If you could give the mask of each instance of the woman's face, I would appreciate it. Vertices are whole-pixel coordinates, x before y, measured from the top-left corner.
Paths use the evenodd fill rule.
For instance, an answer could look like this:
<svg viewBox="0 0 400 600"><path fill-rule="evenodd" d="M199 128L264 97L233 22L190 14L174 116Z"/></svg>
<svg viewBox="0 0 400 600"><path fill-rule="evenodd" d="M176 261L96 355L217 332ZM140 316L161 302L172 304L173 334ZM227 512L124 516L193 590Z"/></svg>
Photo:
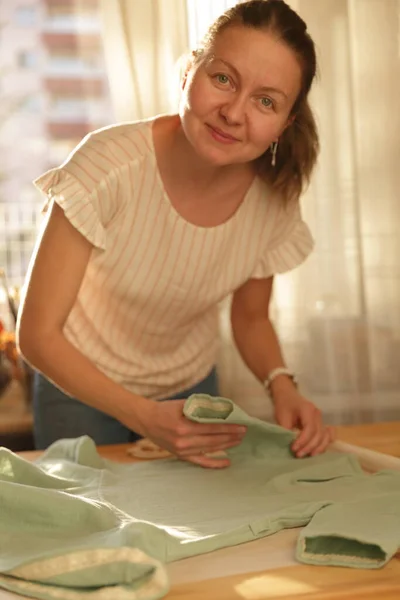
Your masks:
<svg viewBox="0 0 400 600"><path fill-rule="evenodd" d="M191 67L184 82L179 112L185 135L199 157L215 166L247 163L261 156L280 135L289 123L291 109L295 102L301 89L301 68L294 52L269 32L239 25L232 25L218 35L212 47L199 62Z"/></svg>

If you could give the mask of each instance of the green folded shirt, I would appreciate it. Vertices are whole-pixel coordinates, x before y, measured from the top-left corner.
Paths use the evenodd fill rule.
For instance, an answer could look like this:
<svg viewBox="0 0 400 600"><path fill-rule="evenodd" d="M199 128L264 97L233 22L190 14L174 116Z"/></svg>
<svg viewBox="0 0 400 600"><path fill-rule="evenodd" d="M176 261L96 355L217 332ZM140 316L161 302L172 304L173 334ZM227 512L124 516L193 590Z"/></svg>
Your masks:
<svg viewBox="0 0 400 600"><path fill-rule="evenodd" d="M355 456L332 453L305 459L295 459L290 449L295 434L282 428L251 417L228 399L194 395L185 402L184 413L191 420L211 423L226 422L246 425L248 430L242 444L229 450L232 466L223 470L208 470L175 459L133 464L118 464L100 458L92 440L87 437L56 442L33 464L5 449L0 450L0 587L40 599L72 600L86 598L104 600L111 596L117 600L153 600L163 597L168 591L167 563L186 557L253 540L289 527L300 527L296 553L298 560L305 563L370 568L383 567L396 552L400 544L400 472L386 470L373 475L364 474Z"/></svg>

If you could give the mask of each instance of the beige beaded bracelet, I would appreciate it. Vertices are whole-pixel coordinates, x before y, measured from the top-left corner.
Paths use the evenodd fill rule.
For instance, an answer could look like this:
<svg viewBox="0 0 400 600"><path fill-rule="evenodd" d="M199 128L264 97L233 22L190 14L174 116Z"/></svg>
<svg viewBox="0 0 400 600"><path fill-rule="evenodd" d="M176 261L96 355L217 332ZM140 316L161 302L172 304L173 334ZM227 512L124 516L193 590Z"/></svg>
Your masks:
<svg viewBox="0 0 400 600"><path fill-rule="evenodd" d="M295 374L285 367L279 367L274 369L269 373L267 377L263 382L263 384L268 394L272 393L271 392L271 385L274 379L280 375L284 375L289 376L297 388L298 383Z"/></svg>

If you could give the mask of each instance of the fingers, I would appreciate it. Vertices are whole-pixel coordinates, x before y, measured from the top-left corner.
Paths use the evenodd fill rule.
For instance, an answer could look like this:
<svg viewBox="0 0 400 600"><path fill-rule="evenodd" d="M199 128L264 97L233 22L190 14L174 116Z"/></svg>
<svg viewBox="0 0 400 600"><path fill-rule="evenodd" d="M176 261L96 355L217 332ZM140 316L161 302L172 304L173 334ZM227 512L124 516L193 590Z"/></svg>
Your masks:
<svg viewBox="0 0 400 600"><path fill-rule="evenodd" d="M328 446L331 442L331 428L328 428L323 425L321 412L318 408L311 404L309 404L300 416L300 423L302 426L302 430L293 444L292 449L296 456L300 458L306 456L315 456L325 451Z"/></svg>
<svg viewBox="0 0 400 600"><path fill-rule="evenodd" d="M247 431L245 426L233 424L212 424L195 423L182 416L175 428L170 445L170 450L181 459L190 456L204 455L206 453L213 452L222 448L228 448L240 444Z"/></svg>
<svg viewBox="0 0 400 600"><path fill-rule="evenodd" d="M230 460L227 458L218 458L208 457L204 455L198 455L196 456L192 456L185 458L186 461L200 466L204 468L215 469L221 469L226 468L230 466Z"/></svg>
<svg viewBox="0 0 400 600"><path fill-rule="evenodd" d="M325 428L323 432L322 438L316 446L309 452L310 456L315 456L325 451L331 442L331 437L330 433L329 428Z"/></svg>
<svg viewBox="0 0 400 600"><path fill-rule="evenodd" d="M183 436L192 436L196 435L203 436L212 435L210 436L221 435L231 435L229 436L245 434L247 430L245 426L230 424L218 425L220 424L205 424L192 422L185 418L178 429L178 433Z"/></svg>
<svg viewBox="0 0 400 600"><path fill-rule="evenodd" d="M234 440L220 445L207 448L200 452L198 450L194 451L189 451L183 452L179 454L179 458L185 459L191 456L201 454L201 455L213 453L223 451L236 446L240 445L242 440Z"/></svg>
<svg viewBox="0 0 400 600"><path fill-rule="evenodd" d="M217 435L213 436L211 435L197 436L190 438L177 439L174 444L174 453L181 458L207 452L213 452L223 448L235 446L240 444L244 436L243 434L239 435Z"/></svg>
<svg viewBox="0 0 400 600"><path fill-rule="evenodd" d="M236 440L220 445L222 446L214 447L213 451L208 451L204 453L192 455L185 455L180 457L181 459L192 463L200 466L204 468L219 469L226 468L230 466L230 461L228 457L224 455L224 451L241 443ZM218 457L213 456L209 456L209 454L217 454L221 451L222 455Z"/></svg>
<svg viewBox="0 0 400 600"><path fill-rule="evenodd" d="M323 425L322 420L316 420L308 423L293 444L292 449L296 456L300 458L307 456L315 456L324 452L333 441L335 438L335 431L333 427L327 427Z"/></svg>
<svg viewBox="0 0 400 600"><path fill-rule="evenodd" d="M229 423L200 423L194 422L184 416L183 412L184 400L173 400L168 402L158 404L148 427L148 432L147 436L160 446L180 458L185 458L189 456L202 456L206 453L213 452L221 448L225 448L240 444L247 430L246 426Z"/></svg>
<svg viewBox="0 0 400 600"><path fill-rule="evenodd" d="M302 413L299 418L301 430L298 436L292 446L293 451L295 452L297 456L302 456L305 454L305 450L313 446L313 442L318 435L322 426L321 417L320 413L316 407L312 406L307 408L307 410Z"/></svg>

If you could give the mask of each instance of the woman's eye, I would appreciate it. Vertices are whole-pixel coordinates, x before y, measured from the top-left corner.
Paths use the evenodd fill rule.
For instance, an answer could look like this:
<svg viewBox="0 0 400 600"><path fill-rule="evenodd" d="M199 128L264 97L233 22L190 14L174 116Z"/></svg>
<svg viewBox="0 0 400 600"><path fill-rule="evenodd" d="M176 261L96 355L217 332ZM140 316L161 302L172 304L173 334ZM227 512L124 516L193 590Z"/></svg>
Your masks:
<svg viewBox="0 0 400 600"><path fill-rule="evenodd" d="M222 84L224 85L228 83L229 81L229 77L223 74L217 74L216 77L217 81Z"/></svg>
<svg viewBox="0 0 400 600"><path fill-rule="evenodd" d="M269 108L274 105L273 104L271 99L267 97L263 97L262 99L261 97L261 103L263 107Z"/></svg>

